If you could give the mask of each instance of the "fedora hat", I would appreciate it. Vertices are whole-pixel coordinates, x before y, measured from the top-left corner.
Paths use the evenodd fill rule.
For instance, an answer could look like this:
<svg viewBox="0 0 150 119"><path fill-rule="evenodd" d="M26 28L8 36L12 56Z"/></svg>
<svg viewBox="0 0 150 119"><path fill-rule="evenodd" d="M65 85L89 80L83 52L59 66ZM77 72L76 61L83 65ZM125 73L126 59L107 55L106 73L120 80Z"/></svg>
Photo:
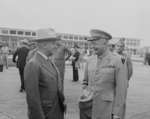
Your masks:
<svg viewBox="0 0 150 119"><path fill-rule="evenodd" d="M108 33L104 31L96 29L93 29L90 31L91 37L88 41L98 40L102 38L109 40L112 39L112 36Z"/></svg>
<svg viewBox="0 0 150 119"><path fill-rule="evenodd" d="M20 41L22 44L28 44L28 40L26 39L24 39Z"/></svg>
<svg viewBox="0 0 150 119"><path fill-rule="evenodd" d="M58 41L62 39L58 38L58 36L56 34L55 30L51 28L47 28L49 29L38 29L36 32L36 36L34 40L35 41Z"/></svg>

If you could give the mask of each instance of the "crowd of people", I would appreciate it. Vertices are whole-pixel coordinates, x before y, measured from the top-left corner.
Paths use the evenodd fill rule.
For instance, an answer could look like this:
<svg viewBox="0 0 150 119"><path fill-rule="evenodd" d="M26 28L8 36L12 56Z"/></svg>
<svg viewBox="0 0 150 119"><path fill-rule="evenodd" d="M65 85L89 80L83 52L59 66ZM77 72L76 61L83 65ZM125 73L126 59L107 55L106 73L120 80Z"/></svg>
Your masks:
<svg viewBox="0 0 150 119"><path fill-rule="evenodd" d="M21 45L14 53L12 61L15 63L19 71L21 82L20 92L25 92L28 106L28 119L64 119L64 114L66 113L67 105L65 102L64 90L65 62L70 59L73 71L73 76L72 81L75 82L79 81L79 76L78 72L79 68L84 68L84 76L82 85L83 89L79 101L79 113L80 119L125 119L125 118L127 91L129 85L129 81L133 73L133 69L132 64L131 57L123 52L125 45L122 39L116 43L115 50L111 51L108 50L108 44L112 37L109 33L101 30L94 29L90 31L91 37L89 40L91 42L92 52L81 47L79 47L76 43L71 50L63 44L62 39L58 38L54 29L48 28L50 29L40 29L36 31L37 35L31 42L25 39L20 41ZM7 48L5 47L1 48L2 46L0 42L0 57L3 55L3 61L7 62L5 67L8 68L7 56ZM87 54L88 58L84 58ZM0 62L1 65L1 59Z"/></svg>

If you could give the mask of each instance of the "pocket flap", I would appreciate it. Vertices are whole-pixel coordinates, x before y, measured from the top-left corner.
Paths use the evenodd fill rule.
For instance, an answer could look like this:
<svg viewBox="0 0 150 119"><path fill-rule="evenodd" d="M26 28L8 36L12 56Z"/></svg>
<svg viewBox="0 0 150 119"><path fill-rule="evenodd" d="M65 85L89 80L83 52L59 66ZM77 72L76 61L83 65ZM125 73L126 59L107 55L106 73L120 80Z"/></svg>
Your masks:
<svg viewBox="0 0 150 119"><path fill-rule="evenodd" d="M107 101L113 101L114 100L114 96L112 95L103 95L102 98L102 100Z"/></svg>

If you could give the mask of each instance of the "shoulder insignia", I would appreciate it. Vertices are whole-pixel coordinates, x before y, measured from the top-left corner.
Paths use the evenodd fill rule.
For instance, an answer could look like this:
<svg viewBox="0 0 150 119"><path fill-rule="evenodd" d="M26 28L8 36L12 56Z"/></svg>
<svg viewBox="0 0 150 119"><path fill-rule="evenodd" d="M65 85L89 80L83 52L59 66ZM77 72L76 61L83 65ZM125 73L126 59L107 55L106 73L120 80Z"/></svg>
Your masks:
<svg viewBox="0 0 150 119"><path fill-rule="evenodd" d="M121 58L123 65L125 63L125 59L123 58Z"/></svg>

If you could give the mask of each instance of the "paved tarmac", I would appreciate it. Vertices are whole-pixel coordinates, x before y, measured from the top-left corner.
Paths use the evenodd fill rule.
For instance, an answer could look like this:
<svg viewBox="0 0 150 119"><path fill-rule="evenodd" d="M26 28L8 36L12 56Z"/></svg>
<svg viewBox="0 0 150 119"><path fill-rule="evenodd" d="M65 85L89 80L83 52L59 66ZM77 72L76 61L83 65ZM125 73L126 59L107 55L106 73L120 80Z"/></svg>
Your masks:
<svg viewBox="0 0 150 119"><path fill-rule="evenodd" d="M26 97L25 93L21 93L19 92L20 84L20 79L18 71L18 69L14 67L10 67L9 69L4 69L4 71L0 73L0 119L27 119L27 110ZM130 82L130 85L128 90L127 105L126 119L150 119L150 66L146 66L141 63L134 63L134 74ZM72 67L68 65L66 66L65 83L65 90L66 102L68 106L67 114L65 115L65 119L79 119L78 112L79 112L78 105L78 99L81 92L81 87L83 76L83 69L79 69L80 75L80 81L78 82L71 82L72 78Z"/></svg>

